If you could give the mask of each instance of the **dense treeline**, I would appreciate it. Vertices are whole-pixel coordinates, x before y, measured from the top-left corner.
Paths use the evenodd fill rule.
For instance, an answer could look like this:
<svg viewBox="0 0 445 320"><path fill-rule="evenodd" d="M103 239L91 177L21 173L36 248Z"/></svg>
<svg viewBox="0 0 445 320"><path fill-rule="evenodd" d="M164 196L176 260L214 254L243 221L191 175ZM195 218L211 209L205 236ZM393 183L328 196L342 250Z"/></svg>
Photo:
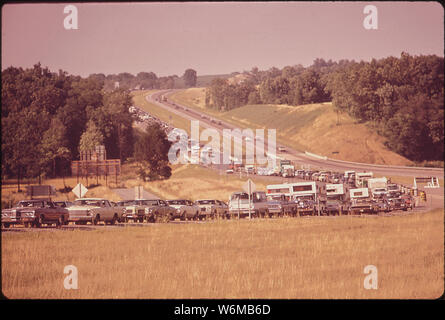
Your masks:
<svg viewBox="0 0 445 320"><path fill-rule="evenodd" d="M256 68L252 69L245 80L237 84L221 79L215 79L206 91L206 107L222 110L229 110L247 104L282 104L297 105L332 101L335 107L346 112L361 122L367 122L387 139L386 145L392 150L414 161L433 160L443 160L444 126L444 59L435 55L423 56L411 56L403 52L400 58L390 57L369 62L359 62L344 60L337 62L316 59L312 65L306 68L300 65L286 67L281 70L274 68L262 72Z"/></svg>
<svg viewBox="0 0 445 320"><path fill-rule="evenodd" d="M146 90L155 89L176 89L190 87L194 86L196 84L197 74L195 70L191 69L187 69L184 73L182 77L175 75L159 77L154 72L140 72L136 75L127 72L116 74L105 75L101 73L97 74L91 74L90 77L98 80L104 84L104 90L109 91L114 90L117 86L120 88L129 90L138 89Z"/></svg>
<svg viewBox="0 0 445 320"><path fill-rule="evenodd" d="M124 161L133 155L133 136L132 119L128 109L131 104L131 98L128 91L120 89L107 92L103 90L104 83L96 77L83 78L69 75L65 72L52 73L46 68L37 63L33 68L27 69L11 67L2 71L2 176L33 177L63 175L69 174L70 160L79 159L79 150L90 148L101 143L105 145L108 158L119 158Z"/></svg>

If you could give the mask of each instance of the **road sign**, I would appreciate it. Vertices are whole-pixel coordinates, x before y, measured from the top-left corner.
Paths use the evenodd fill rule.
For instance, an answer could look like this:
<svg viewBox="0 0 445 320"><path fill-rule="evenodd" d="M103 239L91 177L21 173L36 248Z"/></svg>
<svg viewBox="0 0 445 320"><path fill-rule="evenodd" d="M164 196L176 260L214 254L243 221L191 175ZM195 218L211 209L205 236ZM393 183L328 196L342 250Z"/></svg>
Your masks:
<svg viewBox="0 0 445 320"><path fill-rule="evenodd" d="M254 182L250 179L249 178L243 186L243 190L247 193L250 194L256 191L256 188Z"/></svg>
<svg viewBox="0 0 445 320"><path fill-rule="evenodd" d="M87 193L88 189L80 183L79 182L72 190L72 192L79 198L81 198Z"/></svg>
<svg viewBox="0 0 445 320"><path fill-rule="evenodd" d="M56 195L56 190L54 186L48 185L32 185L26 187L26 194L32 198L32 197L37 196L49 196Z"/></svg>

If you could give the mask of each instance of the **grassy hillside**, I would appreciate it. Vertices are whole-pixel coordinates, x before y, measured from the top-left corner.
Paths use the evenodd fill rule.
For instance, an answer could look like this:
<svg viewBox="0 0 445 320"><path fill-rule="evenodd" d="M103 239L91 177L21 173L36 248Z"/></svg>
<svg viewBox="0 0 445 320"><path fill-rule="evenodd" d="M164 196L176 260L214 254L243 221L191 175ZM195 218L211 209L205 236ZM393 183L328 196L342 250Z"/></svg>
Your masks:
<svg viewBox="0 0 445 320"><path fill-rule="evenodd" d="M377 134L365 124L359 124L347 114L342 113L338 115L331 103L314 104L298 106L276 105L249 105L226 112L218 112L213 110L205 109L204 103L205 95L205 88L194 88L181 91L171 96L172 99L224 120L241 127L277 129L277 141L302 151L307 151L336 159L359 162L395 165L411 165L411 161L391 151L384 146L385 139Z"/></svg>

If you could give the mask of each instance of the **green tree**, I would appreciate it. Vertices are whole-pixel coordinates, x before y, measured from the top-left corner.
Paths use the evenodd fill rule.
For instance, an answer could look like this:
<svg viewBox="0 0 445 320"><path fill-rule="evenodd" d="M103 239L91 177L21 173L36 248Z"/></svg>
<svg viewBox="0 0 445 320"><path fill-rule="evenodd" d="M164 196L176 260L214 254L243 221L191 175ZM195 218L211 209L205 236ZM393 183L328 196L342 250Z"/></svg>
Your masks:
<svg viewBox="0 0 445 320"><path fill-rule="evenodd" d="M52 174L54 178L56 175L56 160L69 160L71 155L69 149L66 147L67 143L65 136L65 128L62 122L55 116L51 121L50 128L44 132L40 150L42 155L41 160L42 166L46 165L51 164L52 168Z"/></svg>
<svg viewBox="0 0 445 320"><path fill-rule="evenodd" d="M168 159L168 154L171 144L165 133L158 124L154 124L147 127L145 132L141 133L137 138L137 143L135 144L134 157L138 164L138 175L145 181L150 181L169 178L171 175L171 170Z"/></svg>
<svg viewBox="0 0 445 320"><path fill-rule="evenodd" d="M79 153L94 150L96 146L101 145L103 145L104 138L101 132L97 126L96 125L94 121L90 120L91 121L88 121L86 130L82 135L80 139L79 146Z"/></svg>
<svg viewBox="0 0 445 320"><path fill-rule="evenodd" d="M132 104L131 96L127 90L118 89L104 94L104 103L103 108L98 109L94 118L101 121L97 122L104 136L107 153L112 157L118 158L124 161L133 155L133 137L132 118L129 112L129 108Z"/></svg>
<svg viewBox="0 0 445 320"><path fill-rule="evenodd" d="M188 87L192 87L196 86L197 78L197 73L195 70L191 69L186 69L188 70L185 70L183 77L185 85Z"/></svg>

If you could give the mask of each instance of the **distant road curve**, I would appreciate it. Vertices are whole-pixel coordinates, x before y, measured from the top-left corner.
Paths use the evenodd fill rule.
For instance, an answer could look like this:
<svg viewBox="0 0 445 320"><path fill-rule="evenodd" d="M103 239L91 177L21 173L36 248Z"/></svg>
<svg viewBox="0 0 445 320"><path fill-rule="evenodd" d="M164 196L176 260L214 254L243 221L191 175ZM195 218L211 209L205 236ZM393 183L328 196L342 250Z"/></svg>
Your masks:
<svg viewBox="0 0 445 320"><path fill-rule="evenodd" d="M382 165L352 162L328 158L324 159L318 159L298 150L293 149L285 145L287 152L281 155L301 165L324 168L330 170L339 172L347 170L354 170L360 172L367 171L371 171L376 174L386 175L419 177L432 176L440 178L444 176L444 168L415 167ZM147 101L161 107L186 119L193 120L199 120L204 127L213 127L220 131L223 129L232 129L237 128L233 125L221 120L221 124L213 123L208 119L210 116L197 110L175 102L175 104L182 108L177 108L167 102L160 101L161 95L170 95L179 90L165 90L153 93L146 96ZM267 141L265 141L265 150L267 147ZM208 118L201 118L203 114Z"/></svg>

